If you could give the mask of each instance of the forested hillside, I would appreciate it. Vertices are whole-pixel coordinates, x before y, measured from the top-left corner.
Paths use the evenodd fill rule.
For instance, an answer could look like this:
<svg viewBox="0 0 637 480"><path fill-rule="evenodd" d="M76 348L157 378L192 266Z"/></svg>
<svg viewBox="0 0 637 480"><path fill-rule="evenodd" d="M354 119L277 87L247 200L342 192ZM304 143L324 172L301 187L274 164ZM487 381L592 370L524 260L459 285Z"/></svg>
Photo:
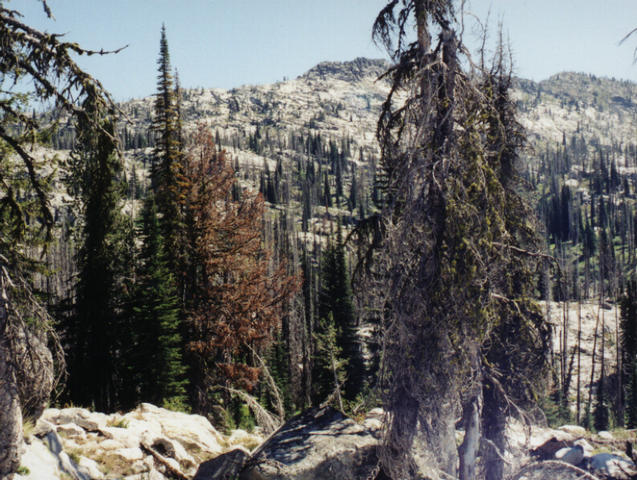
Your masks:
<svg viewBox="0 0 637 480"><path fill-rule="evenodd" d="M30 28L0 2L0 24L5 26L3 74L17 85L33 81L32 98L12 89L4 93L0 123L0 405L0 426L11 434L0 438L0 476L18 471L22 419L35 422L50 398L55 405L75 405L110 413L147 403L203 416L226 433L238 428L271 434L297 413L331 406L361 419L375 407L383 407L371 468L377 478L505 478L509 423L577 423L595 431L637 424L637 84L567 71L538 82L513 77L511 61L502 40L489 61L481 51L476 64L463 46L454 1L390 0L373 22L373 37L392 59L320 63L298 77L264 85L244 85L231 89L183 88L171 59L166 26L160 30L155 93L116 105L98 81L81 70L72 56L105 55ZM181 478L178 467L163 461L161 469ZM53 102L53 109L33 109L32 101Z"/></svg>
<svg viewBox="0 0 637 480"><path fill-rule="evenodd" d="M193 132L202 124L211 130L216 148L225 150L242 185L258 190L267 202L266 242L289 257L289 267L305 279L297 313L287 318L279 354L288 367L276 366L286 382L293 378L286 402L289 408L302 405L313 395L299 380L309 362L307 350L315 340L311 334L321 316L321 290L325 281L324 262L333 242L339 244L359 221L375 211L383 195L377 185L382 172L378 164L379 150L375 136L376 122L389 85L381 76L389 64L381 60L357 59L346 63L324 62L295 79L268 85L238 87L232 90L200 89L180 91L183 130ZM637 98L637 85L575 73L562 73L539 83L516 78L512 92L528 142L517 165L532 188L526 193L539 215L547 253L557 260L534 275L538 295L542 299L618 303L634 270L637 215L635 209L637 116L631 99ZM141 200L148 188L153 141L153 100L149 97L120 104L123 114L119 129L126 162L127 201L125 209L131 215L141 209ZM379 327L362 320L359 326L367 357L376 351L374 333ZM51 141L64 157L73 140L73 128L61 128ZM558 358L558 383L566 382L568 360ZM60 259L72 258L71 244L61 243ZM351 275L354 261L351 247L347 256L347 277ZM63 264L57 279L69 278ZM567 391L570 387L562 385L557 389Z"/></svg>

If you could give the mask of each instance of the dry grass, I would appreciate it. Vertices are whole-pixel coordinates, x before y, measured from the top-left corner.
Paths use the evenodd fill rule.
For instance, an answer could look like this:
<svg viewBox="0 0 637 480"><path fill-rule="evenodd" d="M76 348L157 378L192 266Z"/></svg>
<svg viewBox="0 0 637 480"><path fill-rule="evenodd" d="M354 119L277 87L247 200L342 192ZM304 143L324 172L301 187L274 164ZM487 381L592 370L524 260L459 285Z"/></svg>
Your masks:
<svg viewBox="0 0 637 480"><path fill-rule="evenodd" d="M22 424L23 432L23 437L25 441L28 441L33 435L33 433L35 429L35 422L31 419L25 419L27 420L23 420L23 426Z"/></svg>

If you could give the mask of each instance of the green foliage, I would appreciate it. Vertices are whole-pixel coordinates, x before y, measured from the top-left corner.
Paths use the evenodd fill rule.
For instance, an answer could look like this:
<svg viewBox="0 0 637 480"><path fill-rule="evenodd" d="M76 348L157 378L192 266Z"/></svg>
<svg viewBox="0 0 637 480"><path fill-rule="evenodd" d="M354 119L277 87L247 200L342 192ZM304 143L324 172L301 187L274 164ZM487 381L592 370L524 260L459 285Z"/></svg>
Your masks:
<svg viewBox="0 0 637 480"><path fill-rule="evenodd" d="M119 407L120 375L125 369L122 355L124 338L118 333L125 330L124 312L130 285L132 261L128 256L126 223L121 211L124 185L122 181L122 160L117 154L113 137L115 129L114 120L94 104L85 103L85 110L102 119L99 131L89 122L78 122L76 129L77 141L68 165L70 173L67 182L70 191L75 197L83 221L79 237L80 247L77 256L79 273L75 289L75 303L72 313L63 322L66 339L69 375L68 396L75 403L96 408L105 411L110 411Z"/></svg>
<svg viewBox="0 0 637 480"><path fill-rule="evenodd" d="M348 273L340 223L339 222L335 244L329 245L323 256L321 267L321 288L319 294L318 314L320 319L318 333L318 343L321 343L325 353L334 353L337 360L342 356L343 364L346 377L344 388L344 397L349 400L353 400L363 391L366 375L364 361L362 356L361 343L357 330L357 318L354 310L351 287ZM331 345L331 337L334 333L335 346ZM320 396L315 397L315 402L321 402ZM328 365L324 366L329 370L332 366ZM321 378L327 374L319 374Z"/></svg>
<svg viewBox="0 0 637 480"><path fill-rule="evenodd" d="M243 402L235 398L232 403L233 415L234 423L238 429L244 430L248 432L252 432L256 426L254 417L250 411L249 407Z"/></svg>
<svg viewBox="0 0 637 480"><path fill-rule="evenodd" d="M30 475L30 470L28 467L24 466L21 465L17 470L16 473L21 476L25 476Z"/></svg>
<svg viewBox="0 0 637 480"><path fill-rule="evenodd" d="M318 325L313 337L315 342L315 354L313 355L312 390L313 404L320 404L333 394L337 388L341 390L346 377L345 367L347 362L342 356L342 351L338 344L337 338L338 334L334 319L333 313L329 312L327 316L319 319Z"/></svg>
<svg viewBox="0 0 637 480"><path fill-rule="evenodd" d="M572 420L570 410L563 400L562 397L561 390L558 389L548 395L541 398L539 402L539 406L545 414L547 422L550 427L556 428L566 424L570 424Z"/></svg>
<svg viewBox="0 0 637 480"><path fill-rule="evenodd" d="M182 360L178 301L174 279L168 267L158 216L157 207L151 194L145 202L142 223L143 246L139 256L139 265L135 289L134 324L133 339L134 345L131 362L138 397L134 402L143 401L169 406L174 409L184 410L188 408L186 400L186 368Z"/></svg>
<svg viewBox="0 0 637 480"><path fill-rule="evenodd" d="M181 245L180 235L182 223L180 201L180 183L182 152L183 147L181 127L180 108L180 95L178 87L173 82L168 44L165 25L162 25L160 44L160 54L157 62L158 66L157 92L155 96L154 116L152 127L155 137L155 147L153 153L151 172L151 186L154 193L158 211L161 216L161 226L168 263L173 274L177 275L182 261L180 257Z"/></svg>
<svg viewBox="0 0 637 480"><path fill-rule="evenodd" d="M117 419L109 420L107 423L108 427L121 428L123 429L128 428L129 424L128 420L125 419L125 418L121 418L116 420Z"/></svg>

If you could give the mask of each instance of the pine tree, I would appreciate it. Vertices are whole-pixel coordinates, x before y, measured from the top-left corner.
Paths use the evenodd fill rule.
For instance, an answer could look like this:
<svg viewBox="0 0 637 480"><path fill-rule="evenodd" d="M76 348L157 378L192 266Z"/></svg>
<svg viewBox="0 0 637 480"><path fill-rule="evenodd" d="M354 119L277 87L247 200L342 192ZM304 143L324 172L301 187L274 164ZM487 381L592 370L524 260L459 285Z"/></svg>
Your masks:
<svg viewBox="0 0 637 480"><path fill-rule="evenodd" d="M483 352L497 337L503 306L525 302L518 323L529 326L529 332L511 340L532 343L522 345L523 356L534 362L533 381L527 383L523 398L531 403L542 388L545 356L536 354L544 345L545 327L536 307L515 284L515 278L507 278L507 269L524 258L538 258L538 251L527 250L503 212L512 211L521 216L523 201L507 183L513 163L497 164L508 143L494 140L490 120L502 133L509 125L496 115L498 95L485 95L479 82L485 77L485 70L463 71L473 63L462 59L465 53L457 36L454 2L447 0L408 0L404 2L389 1L377 17L374 27L375 37L386 46L395 63L386 76L393 84L382 110L377 130L381 148L383 199L381 213L363 222L360 229L362 267L372 273L366 276L366 295L384 311L383 402L390 419L381 455L383 470L392 478L455 476L458 463L460 479L474 478L480 438L486 433L481 429L481 409L484 383L501 379L496 368L484 359ZM466 435L462 444L457 448L454 434L457 418L461 416ZM519 349L504 350L503 362L515 363ZM416 448L436 454L417 464ZM407 29L415 26L415 42L407 42ZM399 99L399 92L412 92Z"/></svg>
<svg viewBox="0 0 637 480"><path fill-rule="evenodd" d="M519 407L530 408L535 407L535 399L542 394L547 365L545 355L550 339L550 331L536 302L533 275L542 264L538 256L530 255L519 256L508 252L499 258L499 273L494 276L494 286L505 299L495 305L496 321L488 341L482 350L489 368L484 368L482 425L483 435L501 450L505 449L506 417L517 413L511 410L511 400ZM504 61L505 53L501 40L493 67L484 77L482 86L491 106L485 114L489 124L487 152L490 163L503 189L500 209L507 235L504 239L512 250L528 252L539 252L542 247L534 225L534 216L529 206L521 195L525 185L516 168L524 139L522 127L516 119L517 111L510 95L512 76ZM486 480L498 480L503 477L504 463L497 451L491 449L484 454ZM498 380L499 375L507 379L504 383Z"/></svg>
<svg viewBox="0 0 637 480"><path fill-rule="evenodd" d="M48 32L42 32L25 22L17 4L7 8L6 2L0 2L0 26L2 33L0 58L10 60L2 63L3 111L0 121L0 168L2 172L0 230L0 366L0 478L11 478L20 465L22 438L22 414L34 413L37 417L47 401L53 387L54 367L47 359L47 345L55 355L57 367L63 366L63 358L57 355L61 347L58 335L52 335L51 319L35 291L34 274L39 270L37 261L30 257L31 252L39 255L52 237L54 218L47 187L49 175L43 169L46 165L36 159L32 149L24 146L33 144L45 130L40 118L27 116L28 101L43 104L53 101L59 114L86 121L98 131L102 130L99 120L83 110L80 105L88 99L102 106L109 104L111 100L99 83L79 67L76 61L78 57L105 53L86 50L79 45ZM50 19L52 14L45 0L39 0ZM29 399L20 394L29 391ZM20 351L25 361L20 362ZM44 341L26 341L37 338Z"/></svg>
<svg viewBox="0 0 637 480"><path fill-rule="evenodd" d="M174 278L168 267L158 217L158 212L154 199L151 194L145 201L142 217L143 227L142 232L143 244L139 257L140 266L137 271L137 283L135 287L134 329L131 333L134 340L131 362L134 384L137 390L136 402L148 402L167 407L182 410L186 408L186 389L187 381L185 377L186 368L182 360L178 297Z"/></svg>
<svg viewBox="0 0 637 480"><path fill-rule="evenodd" d="M330 310L326 316L319 319L313 338L315 345L315 351L313 358L312 386L314 403L318 405L331 398L336 401L340 409L343 410L342 395L342 387L346 380L346 373L345 369L347 362L343 357L342 351L338 344L338 333L333 314Z"/></svg>
<svg viewBox="0 0 637 480"><path fill-rule="evenodd" d="M182 241L179 237L182 227L182 218L180 206L180 183L182 152L183 151L179 99L180 95L178 82L174 84L171 70L170 57L165 25L162 25L160 43L160 53L158 61L158 71L157 92L155 97L154 114L152 127L155 137L155 144L151 172L151 186L154 193L160 218L166 253L171 271L176 275L182 266L180 255Z"/></svg>
<svg viewBox="0 0 637 480"><path fill-rule="evenodd" d="M123 339L120 335L125 297L129 282L128 268L130 264L126 257L125 232L125 222L120 210L125 185L122 180L123 167L122 160L116 153L112 137L115 130L112 118L104 117L102 121L104 132L97 132L84 121L77 124L77 144L71 155L69 188L77 197L83 220L80 245L77 261L79 272L76 288L74 312L67 321L65 327L69 372L68 393L71 400L77 404L94 407L104 411L112 411L118 407L119 375L123 367L120 352ZM85 104L83 108L95 115L104 115L95 105Z"/></svg>
<svg viewBox="0 0 637 480"><path fill-rule="evenodd" d="M186 300L193 388L198 393L194 399L196 409L202 410L209 405L211 388L217 385L226 386L230 383L247 390L253 389L257 384L259 368L250 362L251 349L259 351L270 343L279 321L283 304L296 291L296 280L288 276L283 268L269 272L269 253L262 245L261 236L264 208L263 198L244 190L239 201L232 201L232 188L235 181L234 173L224 152L217 152L210 133L202 126L195 137L184 161L186 252L189 267L185 273L188 296Z"/></svg>
<svg viewBox="0 0 637 480"><path fill-rule="evenodd" d="M332 329L336 332L335 340L345 366L346 379L344 386L344 395L347 400L353 400L362 392L365 381L365 365L362 357L361 344L357 330L357 319L353 307L351 287L347 267L340 223L339 222L335 244L330 245L324 253L321 265L321 287L319 297L319 334L325 338L323 343L327 346L331 345L328 340ZM315 404L323 401L322 394L329 393L323 387L321 393L315 395ZM331 371L331 362L323 366ZM331 350L329 354L338 357L335 350ZM317 377L326 376L317 372Z"/></svg>

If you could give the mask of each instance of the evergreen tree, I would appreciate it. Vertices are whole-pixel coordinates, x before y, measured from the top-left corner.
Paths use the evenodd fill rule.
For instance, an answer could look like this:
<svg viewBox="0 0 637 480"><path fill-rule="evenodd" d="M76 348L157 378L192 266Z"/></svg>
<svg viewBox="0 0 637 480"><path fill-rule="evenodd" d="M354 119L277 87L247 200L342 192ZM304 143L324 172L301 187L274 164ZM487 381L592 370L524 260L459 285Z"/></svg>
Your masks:
<svg viewBox="0 0 637 480"><path fill-rule="evenodd" d="M625 369L621 373L624 379L622 383L625 389L626 407L627 416L626 425L629 429L637 427L637 285L634 279L628 282L625 295L620 299L621 319L621 332L622 364Z"/></svg>
<svg viewBox="0 0 637 480"><path fill-rule="evenodd" d="M320 317L313 336L315 344L315 351L313 359L312 386L314 401L317 405L331 398L337 401L339 408L343 409L341 388L346 380L346 369L347 360L343 359L342 351L338 344L338 333L333 314L330 310L326 317Z"/></svg>
<svg viewBox="0 0 637 480"><path fill-rule="evenodd" d="M503 349L501 363L516 364L519 354L534 367L532 379L524 384L523 397L530 405L542 389L546 364L542 350L549 334L537 307L523 294L528 288L518 288L508 274L509 266L540 255L534 250L527 251L517 228L502 212L523 217L523 199L514 195L517 186L508 184L516 156L512 155L500 165L501 152L508 147L508 133L494 140L494 130L504 133L509 125L495 114L500 95L485 95L481 83L486 71L464 71L463 66L470 65L456 33L455 2L448 0L389 1L375 20L374 31L377 39L386 46L395 63L386 76L393 83L379 119L378 134L382 156L383 205L380 214L363 222L360 231L362 267L373 273L366 278L367 296L381 298L384 313L383 402L389 418L381 458L383 469L390 478L402 478L455 476L458 463L461 480L474 478L480 438L486 434L481 428L481 410L485 382L500 386L503 380L495 366L486 360L483 352L502 330L512 328L500 318L503 308L522 304L517 324L529 329L525 334L511 337L511 348ZM420 448L436 454L424 460L428 472L418 468L414 452L416 438ZM462 444L457 448L454 434L457 418L461 416L466 435ZM416 40L408 43L406 30L413 25ZM504 390L502 399L513 389L519 378ZM411 92L399 100L398 93Z"/></svg>
<svg viewBox="0 0 637 480"><path fill-rule="evenodd" d="M135 289L134 328L132 334L135 344L132 364L134 383L137 389L137 402L148 402L172 408L184 409L186 405L186 369L181 357L181 338L179 332L179 313L177 293L174 278L168 267L154 198L150 195L145 202L142 218L143 224L143 244L139 257L140 265L137 272L137 283Z"/></svg>
<svg viewBox="0 0 637 480"><path fill-rule="evenodd" d="M283 305L296 289L296 279L286 274L284 265L272 272L269 268L270 252L263 247L261 236L264 208L262 196L243 191L239 201L233 201L231 192L235 181L234 172L224 152L218 152L208 131L202 126L196 135L184 161L185 208L186 242L184 247L189 262L185 277L187 297L186 304L188 318L189 346L195 408L201 411L210 406L212 387L233 383L237 387L250 390L256 386L260 369L251 362L251 350L260 351L270 343L279 325Z"/></svg>
<svg viewBox="0 0 637 480"><path fill-rule="evenodd" d="M180 184L182 149L183 151L179 99L180 94L178 82L174 85L171 70L170 57L165 25L162 25L160 43L160 53L158 61L158 77L154 108L154 115L152 127L155 137L155 145L151 173L151 185L156 201L165 244L166 255L171 270L176 276L182 266L179 256L182 241L179 237L182 227L182 218L180 206Z"/></svg>
<svg viewBox="0 0 637 480"><path fill-rule="evenodd" d="M68 395L74 403L99 409L103 411L112 411L119 407L119 377L123 369L120 344L125 340L121 335L122 315L129 283L130 259L126 259L125 224L121 211L121 202L125 187L122 178L123 169L122 160L116 153L112 137L115 130L112 118L103 117L102 124L103 131L97 133L85 120L77 123L77 145L71 155L69 188L77 197L83 220L80 244L77 261L79 273L76 287L74 312L67 320L65 327L69 375ZM104 116L95 104L85 104L84 108L93 115Z"/></svg>
<svg viewBox="0 0 637 480"><path fill-rule="evenodd" d="M332 328L336 333L335 341L344 361L346 376L344 387L345 399L354 400L363 390L365 378L365 368L362 356L361 345L357 330L357 319L353 308L351 287L347 267L340 223L339 222L336 238L336 243L329 246L323 255L321 266L321 287L319 297L319 332L323 337L323 342L326 347L331 345L329 339ZM325 398L318 393L315 397L315 403L320 403ZM326 375L317 373L317 377L329 378L331 374ZM337 358L336 350L332 349L329 353ZM323 366L331 370L331 362ZM315 360L315 370L320 370ZM321 394L326 393L323 386Z"/></svg>
<svg viewBox="0 0 637 480"><path fill-rule="evenodd" d="M54 367L63 366L59 337L53 334L52 323L40 296L36 294L35 273L43 271L31 255L40 257L52 235L55 216L49 200L49 163L39 162L31 146L46 134L43 117L27 115L28 102L44 105L54 101L58 114L87 121L97 131L102 129L99 120L83 110L80 105L89 99L103 107L111 101L99 83L79 67L76 61L79 57L100 53L87 50L59 35L41 31L26 23L19 6L0 1L0 13L2 73L3 86L0 125L0 168L2 175L0 190L0 332L0 459L0 478L12 478L20 465L20 457L23 443L22 417L31 415L38 416L48 401L53 385ZM53 15L45 0L39 0L49 18ZM47 347L51 349L55 363L51 362Z"/></svg>
<svg viewBox="0 0 637 480"><path fill-rule="evenodd" d="M503 298L493 306L497 316L489 340L481 347L485 360L483 388L483 409L481 419L483 435L502 452L506 448L505 441L506 418L517 413L511 409L511 402L522 408L532 408L542 392L547 367L545 353L550 345L550 331L536 302L533 275L543 264L535 255L516 255L506 251L498 260L499 265L493 278L493 286ZM517 114L515 105L510 96L512 78L510 70L506 65L504 47L500 41L494 64L482 80L482 87L491 106L485 113L489 127L487 136L489 140L485 148L488 160L502 188L502 195L493 199L501 205L500 211L506 234L502 240L508 241L508 248L520 252L539 252L542 248L533 213L522 195L525 184L516 168L524 141L523 130L516 118ZM490 449L484 453L486 480L498 480L504 477L504 461L496 450ZM507 378L504 382L498 378Z"/></svg>

